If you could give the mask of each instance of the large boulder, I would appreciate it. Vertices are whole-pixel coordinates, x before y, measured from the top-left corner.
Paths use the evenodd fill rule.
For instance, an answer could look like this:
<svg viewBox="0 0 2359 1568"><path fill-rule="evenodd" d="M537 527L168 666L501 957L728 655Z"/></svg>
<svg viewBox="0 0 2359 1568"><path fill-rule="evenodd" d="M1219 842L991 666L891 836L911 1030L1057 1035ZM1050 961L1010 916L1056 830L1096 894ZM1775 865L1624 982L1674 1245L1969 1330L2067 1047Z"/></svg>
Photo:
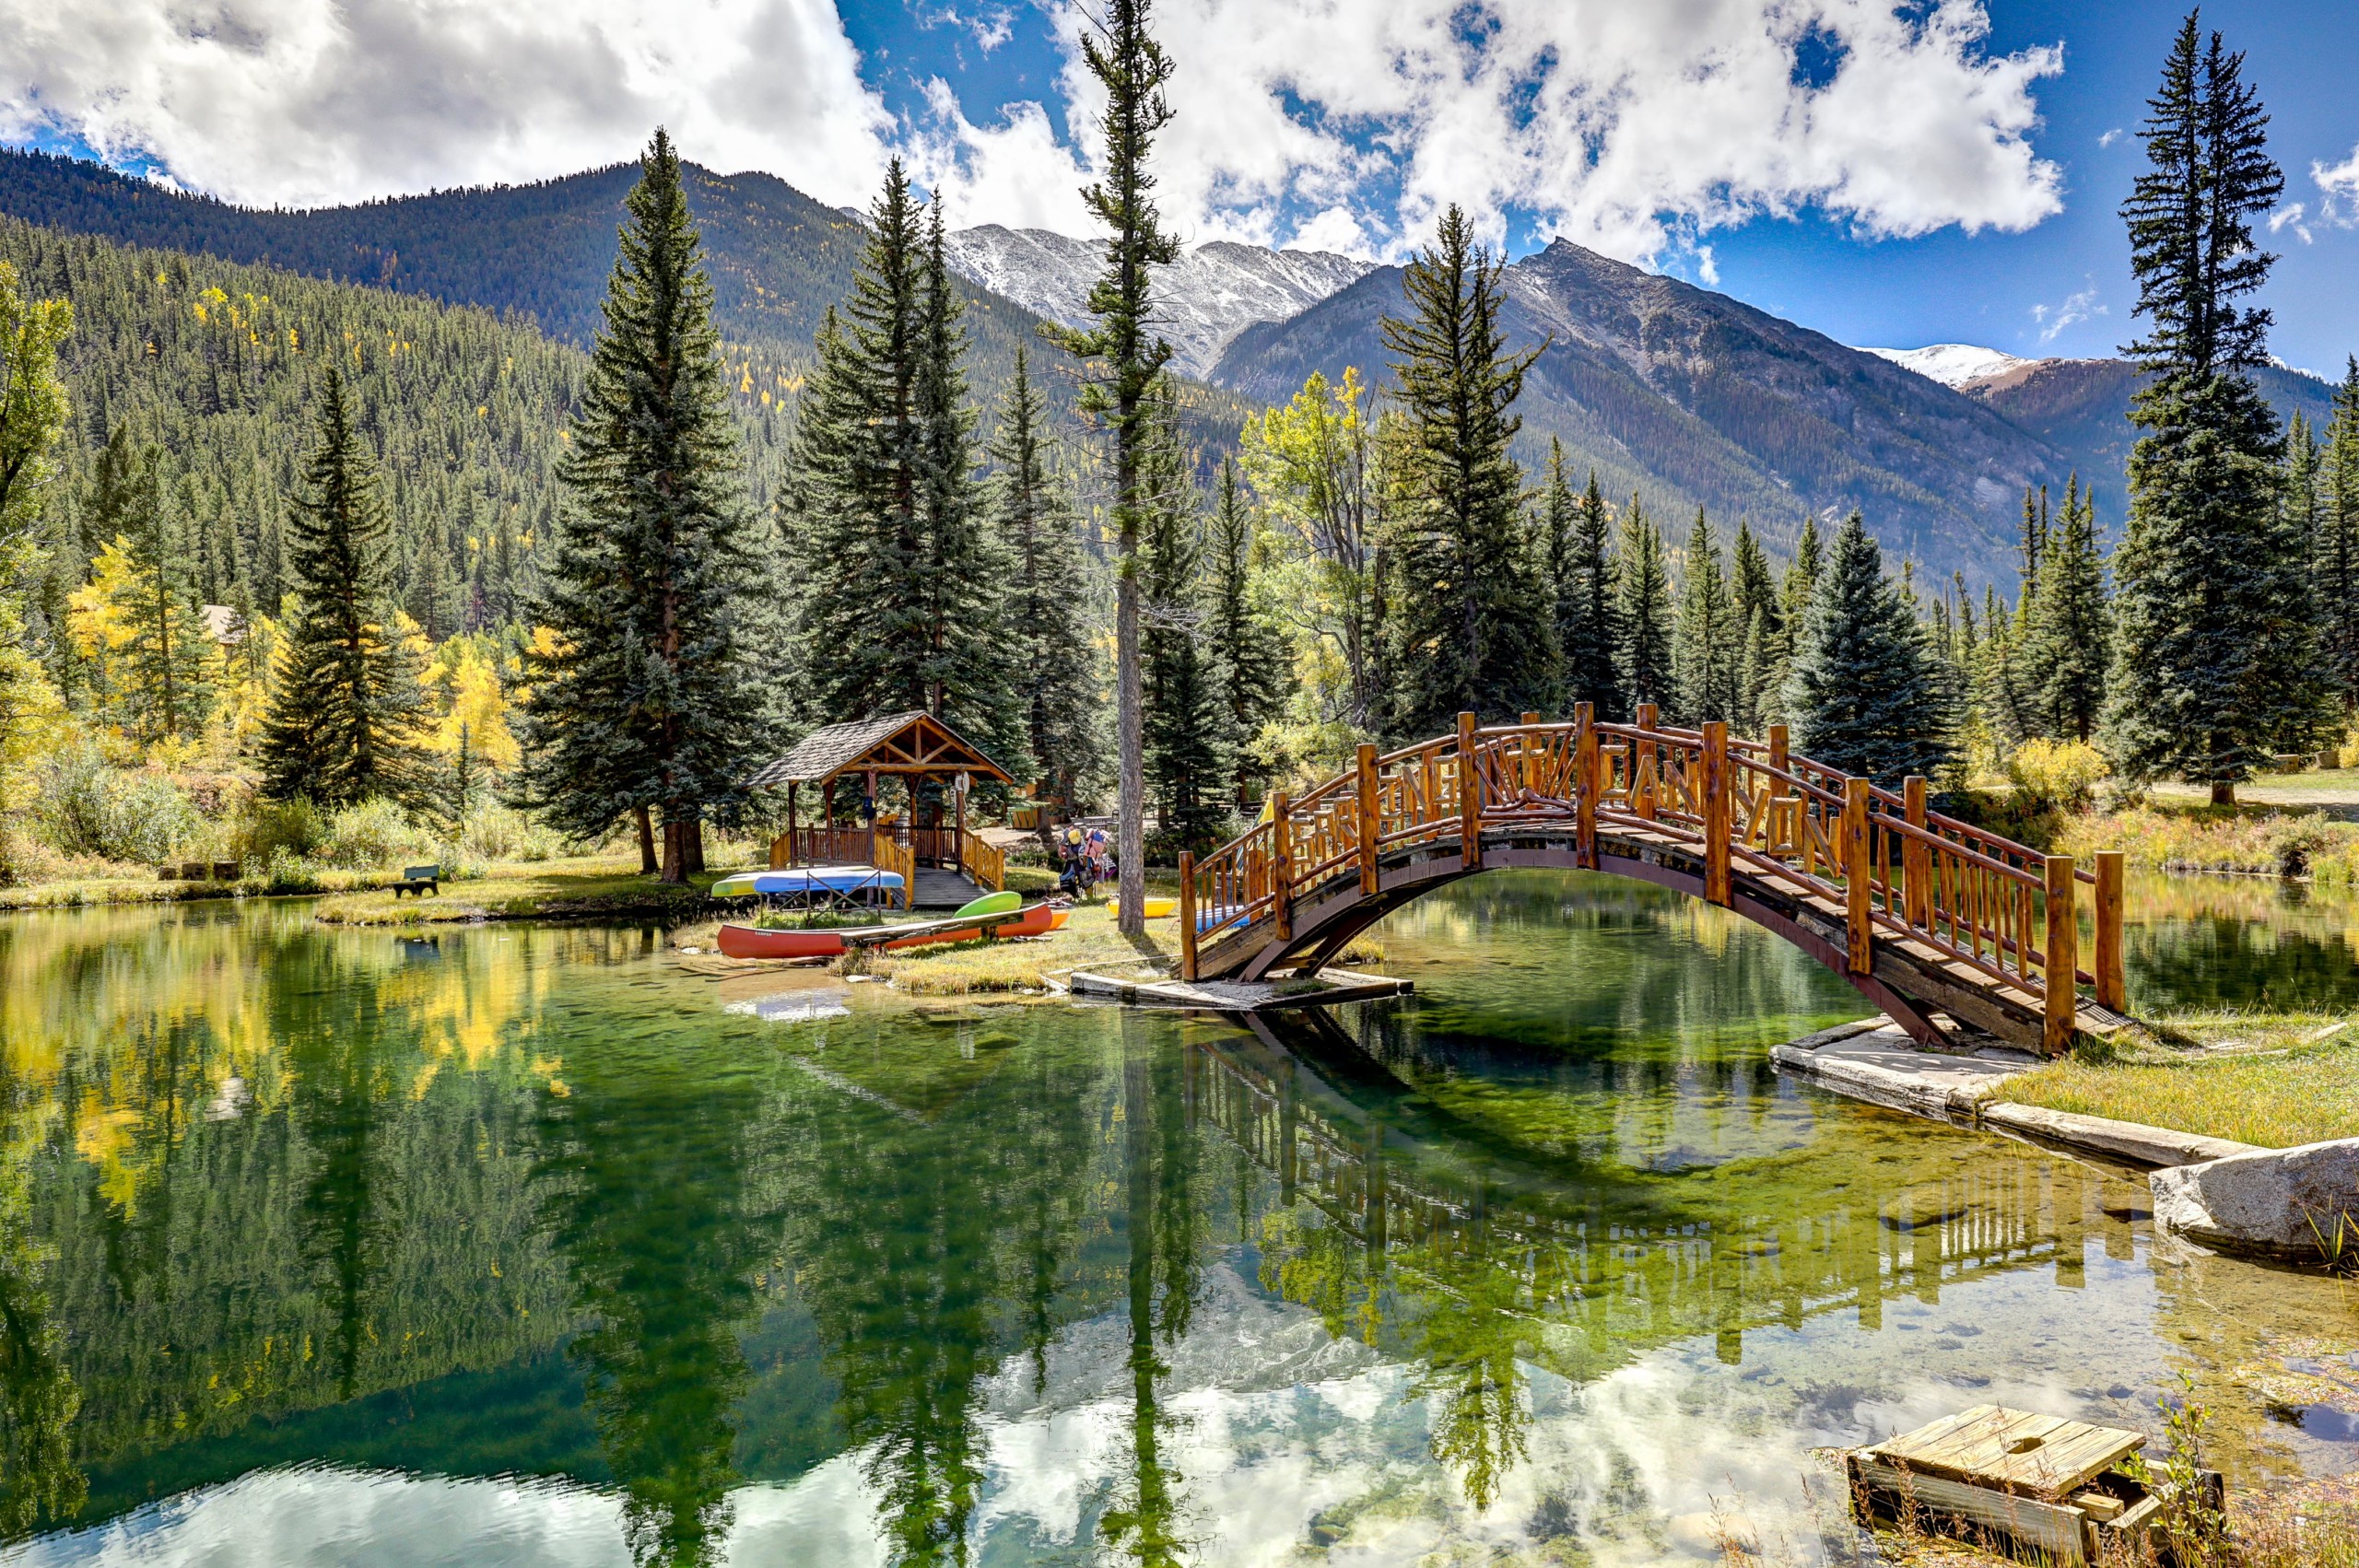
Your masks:
<svg viewBox="0 0 2359 1568"><path fill-rule="evenodd" d="M2278 1151L2260 1151L2154 1171L2150 1177L2155 1225L2215 1250L2306 1262L2347 1261L2359 1255L2359 1140L2340 1140Z"/></svg>

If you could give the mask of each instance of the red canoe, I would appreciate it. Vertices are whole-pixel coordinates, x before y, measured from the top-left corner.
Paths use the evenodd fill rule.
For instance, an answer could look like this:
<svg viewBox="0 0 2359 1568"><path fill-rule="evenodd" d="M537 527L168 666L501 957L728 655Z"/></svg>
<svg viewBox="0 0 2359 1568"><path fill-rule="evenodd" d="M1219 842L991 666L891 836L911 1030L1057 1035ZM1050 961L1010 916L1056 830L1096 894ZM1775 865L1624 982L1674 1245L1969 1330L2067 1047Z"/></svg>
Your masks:
<svg viewBox="0 0 2359 1568"><path fill-rule="evenodd" d="M965 920L914 923L909 935L894 937L895 927L802 930L775 930L724 924L720 927L717 945L723 955L734 958L798 959L833 957L856 945L897 949L980 938L1043 936L1064 926L1070 912L1039 903L1010 916Z"/></svg>

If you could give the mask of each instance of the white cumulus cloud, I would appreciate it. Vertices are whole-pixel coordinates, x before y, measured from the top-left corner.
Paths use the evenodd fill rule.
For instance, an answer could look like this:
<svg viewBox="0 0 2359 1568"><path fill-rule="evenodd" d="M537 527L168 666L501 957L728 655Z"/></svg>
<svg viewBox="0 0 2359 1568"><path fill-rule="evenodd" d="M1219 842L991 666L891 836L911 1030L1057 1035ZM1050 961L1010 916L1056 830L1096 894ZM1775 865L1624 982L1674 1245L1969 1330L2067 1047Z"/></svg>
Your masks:
<svg viewBox="0 0 2359 1568"><path fill-rule="evenodd" d="M151 157L184 183L244 203L311 205L464 183L540 179L632 156L657 123L668 124L686 155L723 169L764 168L829 203L861 200L876 185L890 121L858 76L859 59L828 0L707 0L663 6L609 0L89 0L53 4L0 3L0 137L24 141L45 130L78 136L107 158Z"/></svg>
<svg viewBox="0 0 2359 1568"><path fill-rule="evenodd" d="M2060 170L2034 151L2035 83L2062 67L2055 48L1992 54L1980 0L1898 5L1881 0L1168 0L1156 9L1156 28L1177 66L1159 168L1166 209L1192 238L1287 239L1314 215L1321 235L1339 233L1338 213L1354 219L1372 250L1395 253L1426 239L1442 206L1459 201L1496 238L1513 212L1617 257L1648 261L1696 232L1816 205L1873 237L1919 235L1945 226L2023 229L2060 207ZM1070 53L1062 85L1086 126L1100 99Z"/></svg>
<svg viewBox="0 0 2359 1568"><path fill-rule="evenodd" d="M2318 216L2344 228L2359 226L2359 146L2354 146L2350 156L2339 164L2330 166L2321 161L2313 161L2310 174L2322 193Z"/></svg>

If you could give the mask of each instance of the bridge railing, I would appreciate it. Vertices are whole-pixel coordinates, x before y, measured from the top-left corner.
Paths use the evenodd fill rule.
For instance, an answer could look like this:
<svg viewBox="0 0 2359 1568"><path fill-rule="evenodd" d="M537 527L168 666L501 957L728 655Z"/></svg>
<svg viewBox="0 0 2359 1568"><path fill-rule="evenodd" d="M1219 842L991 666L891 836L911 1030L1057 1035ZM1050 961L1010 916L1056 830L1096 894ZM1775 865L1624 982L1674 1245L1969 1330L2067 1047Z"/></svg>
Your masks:
<svg viewBox="0 0 2359 1568"><path fill-rule="evenodd" d="M1737 872L1782 887L1842 919L1850 972L1871 974L1877 941L1912 942L1988 981L2015 989L2043 1009L2050 1049L2070 1044L2081 981L2109 1009L2123 1006L2120 856L2101 851L2095 873L1927 808L1927 781L1911 777L1895 791L1790 752L1783 726L1758 741L1730 736L1719 722L1690 730L1663 725L1649 704L1628 724L1600 722L1583 703L1572 721L1483 727L1462 713L1455 733L1388 753L1361 745L1353 769L1293 800L1273 790L1263 821L1201 860L1182 858L1182 971L1194 977L1201 950L1254 939L1291 942L1297 902L1315 891L1379 892L1382 858L1406 847L1455 850L1468 870L1480 868L1484 832L1533 825L1572 830L1579 863L1598 867L1600 827L1701 849L1707 899L1731 904ZM2096 942L2089 966L2080 965L2076 888L2083 882L2094 886Z"/></svg>

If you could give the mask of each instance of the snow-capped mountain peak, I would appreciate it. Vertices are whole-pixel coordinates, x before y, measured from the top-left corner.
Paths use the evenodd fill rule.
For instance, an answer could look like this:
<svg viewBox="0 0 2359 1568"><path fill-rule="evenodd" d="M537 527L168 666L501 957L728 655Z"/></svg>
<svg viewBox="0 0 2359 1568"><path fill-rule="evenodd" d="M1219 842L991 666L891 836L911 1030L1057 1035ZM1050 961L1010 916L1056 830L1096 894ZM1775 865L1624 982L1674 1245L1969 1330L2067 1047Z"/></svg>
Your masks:
<svg viewBox="0 0 2359 1568"><path fill-rule="evenodd" d="M1939 344L1914 349L1866 347L1860 351L1881 357L1917 373L1954 388L2009 372L2036 361L1990 348L1963 344Z"/></svg>
<svg viewBox="0 0 2359 1568"><path fill-rule="evenodd" d="M1228 342L1246 327L1259 322L1285 320L1372 271L1375 263L1326 252L1278 251L1229 241L1210 241L1188 250L1173 263L1156 269L1154 290L1157 329L1173 345L1173 368L1200 377L1209 371ZM1069 326L1087 325L1086 296L1104 262L1101 243L1043 231L987 225L945 235L946 260L960 275L1036 312Z"/></svg>

